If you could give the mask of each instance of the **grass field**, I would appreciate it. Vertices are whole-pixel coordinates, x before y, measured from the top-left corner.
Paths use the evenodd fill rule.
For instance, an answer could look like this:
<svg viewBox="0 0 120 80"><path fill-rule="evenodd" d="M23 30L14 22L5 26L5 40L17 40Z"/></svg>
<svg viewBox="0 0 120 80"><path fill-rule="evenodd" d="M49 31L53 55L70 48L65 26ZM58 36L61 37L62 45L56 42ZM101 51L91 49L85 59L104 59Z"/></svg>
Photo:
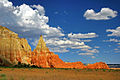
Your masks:
<svg viewBox="0 0 120 80"><path fill-rule="evenodd" d="M96 70L86 69L82 70L78 69L47 69L31 68L0 68L0 80L120 80L120 69L109 70L101 69L102 70L94 69Z"/></svg>

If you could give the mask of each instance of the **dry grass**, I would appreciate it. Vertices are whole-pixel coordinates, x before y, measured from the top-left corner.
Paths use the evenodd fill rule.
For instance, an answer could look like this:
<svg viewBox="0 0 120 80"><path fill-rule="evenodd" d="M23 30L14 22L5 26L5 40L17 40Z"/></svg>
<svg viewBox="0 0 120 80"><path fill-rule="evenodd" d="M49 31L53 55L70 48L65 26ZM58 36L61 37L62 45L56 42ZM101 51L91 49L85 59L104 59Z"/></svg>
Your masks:
<svg viewBox="0 0 120 80"><path fill-rule="evenodd" d="M69 69L42 69L26 68L0 68L0 80L120 80L120 70L89 70L91 69L87 70Z"/></svg>

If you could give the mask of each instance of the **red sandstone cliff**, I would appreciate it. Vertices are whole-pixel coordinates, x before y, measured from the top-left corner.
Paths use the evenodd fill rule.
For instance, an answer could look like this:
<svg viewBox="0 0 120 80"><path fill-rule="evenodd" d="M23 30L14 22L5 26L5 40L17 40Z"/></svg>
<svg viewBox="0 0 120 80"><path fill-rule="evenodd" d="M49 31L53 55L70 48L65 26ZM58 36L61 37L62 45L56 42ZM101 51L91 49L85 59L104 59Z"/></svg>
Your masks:
<svg viewBox="0 0 120 80"><path fill-rule="evenodd" d="M22 38L20 38L19 39L18 34L17 34L4 27L0 26L0 65L5 65L7 66L14 65L18 64L18 62L24 63L26 64L35 65L39 67L50 68L75 68L82 69L86 68L95 69L106 69L110 68L105 63L101 62L93 64L88 64L90 65L86 66L81 62L79 62L67 63L62 61L59 57L59 56L50 51L48 47L46 47L46 45L44 41L42 36L41 35L38 43L36 47L33 52L31 52L31 48L28 43L26 39Z"/></svg>

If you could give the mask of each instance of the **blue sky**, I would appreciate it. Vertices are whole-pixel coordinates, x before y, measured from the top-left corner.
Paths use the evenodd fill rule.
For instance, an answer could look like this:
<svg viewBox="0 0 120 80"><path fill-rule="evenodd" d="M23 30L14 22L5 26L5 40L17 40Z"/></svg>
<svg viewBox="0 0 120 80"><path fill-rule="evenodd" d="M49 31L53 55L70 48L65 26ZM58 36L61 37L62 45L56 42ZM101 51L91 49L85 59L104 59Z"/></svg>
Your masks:
<svg viewBox="0 0 120 80"><path fill-rule="evenodd" d="M110 63L118 63L120 64L120 16L120 7L119 5L120 1L118 0L51 0L8 0L0 0L0 10L2 10L2 12L0 12L0 21L1 25L5 26L19 34L20 37L22 37L26 38L31 46L32 50L34 49L38 41L40 35L42 34L45 40L47 45L50 49L52 51L59 55L60 58L64 61L74 62L77 61L81 61L84 63L93 63L101 61L103 62Z"/></svg>

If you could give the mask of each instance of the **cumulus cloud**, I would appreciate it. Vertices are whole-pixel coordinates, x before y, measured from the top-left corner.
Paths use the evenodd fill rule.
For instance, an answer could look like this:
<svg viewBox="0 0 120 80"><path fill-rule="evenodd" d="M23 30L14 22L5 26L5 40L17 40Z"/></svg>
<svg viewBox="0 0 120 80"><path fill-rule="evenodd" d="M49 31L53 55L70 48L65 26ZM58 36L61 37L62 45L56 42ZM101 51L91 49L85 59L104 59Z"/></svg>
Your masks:
<svg viewBox="0 0 120 80"><path fill-rule="evenodd" d="M53 47L55 48L50 48L52 52L57 52L62 53L69 52L69 50L65 48L55 47L57 48Z"/></svg>
<svg viewBox="0 0 120 80"><path fill-rule="evenodd" d="M96 13L93 9L89 9L84 13L84 17L88 20L91 20L89 19L94 20L108 20L113 18L117 16L117 11L115 11L109 8L102 8L100 12Z"/></svg>
<svg viewBox="0 0 120 80"><path fill-rule="evenodd" d="M81 51L85 51L89 53L98 53L100 52L96 49L88 50L90 49L81 49Z"/></svg>
<svg viewBox="0 0 120 80"><path fill-rule="evenodd" d="M120 40L112 38L108 39L110 40L104 40L104 42L120 42Z"/></svg>
<svg viewBox="0 0 120 80"><path fill-rule="evenodd" d="M76 34L70 33L68 35L69 38L93 38L99 36L95 33L91 33L83 34L80 33Z"/></svg>
<svg viewBox="0 0 120 80"><path fill-rule="evenodd" d="M23 4L19 6L14 6L13 3L7 0L0 0L0 25L4 26L19 34L22 37L24 37L28 39L33 46L36 46L38 42L38 37L42 34L48 47L54 52L59 52L63 53L65 52L69 52L69 49L91 49L91 47L85 44L85 42L89 42L92 40L80 40L77 38L93 38L97 36L95 33L81 34L82 33L76 34L71 34L73 33L68 34L67 38L62 38L67 36L63 33L63 30L59 27L52 27L47 24L49 20L50 19L46 16L45 15L45 11L43 6L39 5L29 5ZM75 39L76 37L76 41Z"/></svg>
<svg viewBox="0 0 120 80"><path fill-rule="evenodd" d="M94 56L90 57L93 59L96 57Z"/></svg>
<svg viewBox="0 0 120 80"><path fill-rule="evenodd" d="M107 29L106 32L111 32L113 33L106 35L109 36L113 36L120 37L120 27L115 28L117 29Z"/></svg>
<svg viewBox="0 0 120 80"><path fill-rule="evenodd" d="M119 53L120 51L120 49L118 48L114 49L115 54L116 53Z"/></svg>
<svg viewBox="0 0 120 80"><path fill-rule="evenodd" d="M46 45L50 48L51 51L56 52L62 53L65 52L69 52L69 49L79 50L80 49L91 49L91 47L87 45L83 42L79 42L70 40L66 38L45 38ZM31 43L31 44L35 46L37 45L38 41L38 39L34 39L36 40Z"/></svg>
<svg viewBox="0 0 120 80"><path fill-rule="evenodd" d="M95 55L92 53L80 53L77 55Z"/></svg>
<svg viewBox="0 0 120 80"><path fill-rule="evenodd" d="M96 57L93 57L94 53L98 53L100 52L96 49L87 49L84 48L80 50L84 52L85 53L80 53L77 55L85 55L92 56L93 59L94 58Z"/></svg>
<svg viewBox="0 0 120 80"><path fill-rule="evenodd" d="M91 42L93 40L88 39L84 40L75 38L70 38L71 41L83 42Z"/></svg>
<svg viewBox="0 0 120 80"><path fill-rule="evenodd" d="M94 48L101 48L98 46L94 46Z"/></svg>
<svg viewBox="0 0 120 80"><path fill-rule="evenodd" d="M58 39L50 38L52 39L48 39L47 38L46 43L48 47L54 47L52 48L58 47L57 50L50 49L55 52L58 51L56 52L60 51L61 53L61 49L63 53L63 51L67 52L69 48L70 49L76 49L87 48L87 49L91 48L91 47L87 45L83 42L72 41L68 39Z"/></svg>
<svg viewBox="0 0 120 80"><path fill-rule="evenodd" d="M6 26L7 27L13 31L17 32L18 33L23 35L21 36L28 37L35 37L40 35L40 34L48 36L54 36L58 37L63 36L65 35L61 32L60 27L52 27L47 24L49 19L46 15L45 17L45 12L44 7L43 7L40 5L31 5L31 6L24 4L15 7L12 3L13 2L9 2L8 0L0 0L0 23L1 23L0 25Z"/></svg>

